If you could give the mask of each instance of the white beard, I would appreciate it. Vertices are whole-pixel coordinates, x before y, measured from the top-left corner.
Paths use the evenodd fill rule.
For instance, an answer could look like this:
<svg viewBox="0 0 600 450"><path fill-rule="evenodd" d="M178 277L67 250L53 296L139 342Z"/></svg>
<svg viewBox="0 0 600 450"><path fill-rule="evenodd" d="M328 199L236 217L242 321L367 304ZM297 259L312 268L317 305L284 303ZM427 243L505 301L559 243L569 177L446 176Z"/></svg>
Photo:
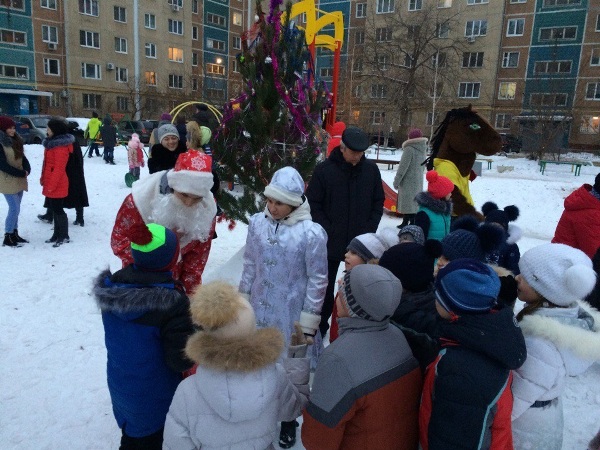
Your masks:
<svg viewBox="0 0 600 450"><path fill-rule="evenodd" d="M171 229L179 236L181 249L192 241L197 240L204 242L212 238L211 227L217 211L216 204L212 196L205 198L200 202L191 207L185 206L176 196L172 194L159 195L152 201L151 208L151 212L147 223L157 223Z"/></svg>

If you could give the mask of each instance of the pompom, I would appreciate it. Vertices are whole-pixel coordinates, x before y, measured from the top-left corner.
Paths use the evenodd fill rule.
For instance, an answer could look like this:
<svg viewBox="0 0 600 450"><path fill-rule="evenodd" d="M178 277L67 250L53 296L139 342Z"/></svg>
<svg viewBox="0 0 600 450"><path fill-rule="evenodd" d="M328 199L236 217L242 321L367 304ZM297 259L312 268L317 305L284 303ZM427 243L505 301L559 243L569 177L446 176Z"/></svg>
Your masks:
<svg viewBox="0 0 600 450"><path fill-rule="evenodd" d="M153 238L152 234L145 223L137 223L132 225L129 231L129 238L132 243L136 244L141 246L149 244Z"/></svg>
<svg viewBox="0 0 600 450"><path fill-rule="evenodd" d="M240 293L231 285L220 281L216 281L204 285L200 285L190 297L190 309L192 320L197 324L209 331L222 327L231 322L236 320L240 307Z"/></svg>
<svg viewBox="0 0 600 450"><path fill-rule="evenodd" d="M497 205L493 202L489 201L485 203L484 203L481 209L482 212L484 216L487 216L491 211L499 209Z"/></svg>
<svg viewBox="0 0 600 450"><path fill-rule="evenodd" d="M439 175L435 170L431 170L426 173L426 178L427 182L434 182L438 179Z"/></svg>
<svg viewBox="0 0 600 450"><path fill-rule="evenodd" d="M425 241L424 246L426 253L433 258L439 258L443 253L443 247L440 241L435 239L427 239L429 240Z"/></svg>
<svg viewBox="0 0 600 450"><path fill-rule="evenodd" d="M389 227L387 227L378 231L377 233L384 241L387 245L387 248L390 248L395 245L399 243L399 240L397 230Z"/></svg>
<svg viewBox="0 0 600 450"><path fill-rule="evenodd" d="M593 269L582 264L575 264L567 269L564 274L564 280L567 290L579 299L583 299L592 291L595 286L597 276Z"/></svg>
<svg viewBox="0 0 600 450"><path fill-rule="evenodd" d="M509 221L515 221L519 216L520 212L517 206L513 205L509 205L504 208L504 212L505 212L507 216Z"/></svg>
<svg viewBox="0 0 600 450"><path fill-rule="evenodd" d="M472 232L476 232L479 226L478 220L474 217L469 215L458 217L451 226L451 231L455 231L461 229Z"/></svg>
<svg viewBox="0 0 600 450"><path fill-rule="evenodd" d="M485 252L489 252L499 247L502 242L505 238L505 234L502 228L496 225L485 223L480 225L475 232L480 240L481 247Z"/></svg>

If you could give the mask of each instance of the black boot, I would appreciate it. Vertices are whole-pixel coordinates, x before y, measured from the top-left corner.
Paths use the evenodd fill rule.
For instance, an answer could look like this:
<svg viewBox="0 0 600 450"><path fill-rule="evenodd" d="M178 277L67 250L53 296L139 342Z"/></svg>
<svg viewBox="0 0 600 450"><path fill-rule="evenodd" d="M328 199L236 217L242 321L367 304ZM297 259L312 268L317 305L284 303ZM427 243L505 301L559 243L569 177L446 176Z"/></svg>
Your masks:
<svg viewBox="0 0 600 450"><path fill-rule="evenodd" d="M65 243L69 243L70 239L68 233L68 219L65 213L54 217L55 222L56 239L52 247L58 247Z"/></svg>
<svg viewBox="0 0 600 450"><path fill-rule="evenodd" d="M19 243L15 242L14 237L12 233L5 233L4 238L4 240L2 246L16 247L20 247L21 246Z"/></svg>
<svg viewBox="0 0 600 450"><path fill-rule="evenodd" d="M13 232L13 237L16 243L29 243L29 241L19 236L18 231L16 228Z"/></svg>
<svg viewBox="0 0 600 450"><path fill-rule="evenodd" d="M279 441L279 447L286 449L290 448L294 446L296 442L296 427L298 426L298 422L294 421L288 422L281 422L281 427Z"/></svg>
<svg viewBox="0 0 600 450"><path fill-rule="evenodd" d="M82 227L84 226L83 211L83 207L77 207L76 210L76 218L74 222L73 221L73 225L79 225Z"/></svg>
<svg viewBox="0 0 600 450"><path fill-rule="evenodd" d="M51 223L53 222L53 214L48 209L45 214L41 215L37 215L38 219L39 219L43 222L52 224Z"/></svg>

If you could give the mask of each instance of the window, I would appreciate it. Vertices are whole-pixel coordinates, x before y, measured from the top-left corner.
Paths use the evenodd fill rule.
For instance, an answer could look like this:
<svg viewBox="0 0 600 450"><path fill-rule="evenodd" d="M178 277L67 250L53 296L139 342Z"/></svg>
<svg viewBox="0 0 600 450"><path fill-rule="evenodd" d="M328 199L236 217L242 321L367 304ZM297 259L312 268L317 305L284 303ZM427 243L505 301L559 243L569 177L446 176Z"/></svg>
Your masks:
<svg viewBox="0 0 600 450"><path fill-rule="evenodd" d="M509 129L512 118L511 114L502 113L498 113L496 116L495 127L499 129Z"/></svg>
<svg viewBox="0 0 600 450"><path fill-rule="evenodd" d="M438 0L437 5L438 8L450 8L452 5L452 0Z"/></svg>
<svg viewBox="0 0 600 450"><path fill-rule="evenodd" d="M183 23L184 22L171 19L168 19L168 32L173 34L182 35L183 35Z"/></svg>
<svg viewBox="0 0 600 450"><path fill-rule="evenodd" d="M382 84L374 84L372 85L371 86L371 98L379 98L381 99L386 98L387 90L387 86Z"/></svg>
<svg viewBox="0 0 600 450"><path fill-rule="evenodd" d="M83 108L86 109L100 109L102 104L101 99L101 95L95 94L84 94L86 93L82 94L82 98Z"/></svg>
<svg viewBox="0 0 600 450"><path fill-rule="evenodd" d="M467 4L470 5L483 4L487 4L488 2L488 0L467 0Z"/></svg>
<svg viewBox="0 0 600 450"><path fill-rule="evenodd" d="M390 28L376 28L376 41L379 42L388 42L392 40L392 29Z"/></svg>
<svg viewBox="0 0 600 450"><path fill-rule="evenodd" d="M444 52L437 52L436 54L432 56L432 66L435 67L446 67L447 65L447 54Z"/></svg>
<svg viewBox="0 0 600 450"><path fill-rule="evenodd" d="M199 10L198 0L192 0L191 3L192 9L192 13L197 14L198 14Z"/></svg>
<svg viewBox="0 0 600 450"><path fill-rule="evenodd" d="M196 52L192 52L192 66L198 66L198 53Z"/></svg>
<svg viewBox="0 0 600 450"><path fill-rule="evenodd" d="M153 43L146 43L145 46L145 56L148 58L156 58L156 45Z"/></svg>
<svg viewBox="0 0 600 450"><path fill-rule="evenodd" d="M525 18L519 18L517 19L509 19L507 25L507 31L506 36L523 36L524 32Z"/></svg>
<svg viewBox="0 0 600 450"><path fill-rule="evenodd" d="M572 61L536 61L534 67L534 73L537 74L565 73L570 73L571 71Z"/></svg>
<svg viewBox="0 0 600 450"><path fill-rule="evenodd" d="M505 68L514 68L518 67L519 57L520 53L518 52L504 52L503 54L502 63L502 67Z"/></svg>
<svg viewBox="0 0 600 450"><path fill-rule="evenodd" d="M99 37L99 33L90 31L80 30L80 45L83 47L100 48Z"/></svg>
<svg viewBox="0 0 600 450"><path fill-rule="evenodd" d="M44 8L55 10L57 9L56 4L56 0L42 0L40 1L40 5L43 9Z"/></svg>
<svg viewBox="0 0 600 450"><path fill-rule="evenodd" d="M93 79L101 79L100 65L91 63L81 63L81 74L82 78Z"/></svg>
<svg viewBox="0 0 600 450"><path fill-rule="evenodd" d="M194 40L198 40L199 36L199 31L197 26L193 26L192 29L192 39Z"/></svg>
<svg viewBox="0 0 600 450"><path fill-rule="evenodd" d="M27 45L26 38L26 33L18 31L2 29L0 32L0 42L13 44L18 45Z"/></svg>
<svg viewBox="0 0 600 450"><path fill-rule="evenodd" d="M480 82L459 82L459 87L458 98L479 98L480 92Z"/></svg>
<svg viewBox="0 0 600 450"><path fill-rule="evenodd" d="M48 43L52 43L57 44L58 42L57 31L57 27L45 25L42 25L42 41Z"/></svg>
<svg viewBox="0 0 600 450"><path fill-rule="evenodd" d="M225 49L225 42L223 41L212 39L207 39L207 48L222 51L226 50Z"/></svg>
<svg viewBox="0 0 600 450"><path fill-rule="evenodd" d="M440 97L443 91L443 87L444 87L443 81L439 81L436 83L431 85L429 89L429 97L436 99Z"/></svg>
<svg viewBox="0 0 600 450"><path fill-rule="evenodd" d="M525 3L528 1L526 0L510 0L510 3L513 4L518 4Z"/></svg>
<svg viewBox="0 0 600 450"><path fill-rule="evenodd" d="M566 6L577 5L581 4L581 0L544 0L543 5L545 7L559 7Z"/></svg>
<svg viewBox="0 0 600 450"><path fill-rule="evenodd" d="M448 22L444 22L442 23L438 23L436 26L436 37L439 38L448 38L449 36L449 24Z"/></svg>
<svg viewBox="0 0 600 450"><path fill-rule="evenodd" d="M232 41L232 47L237 50L241 49L241 37L239 36L233 36Z"/></svg>
<svg viewBox="0 0 600 450"><path fill-rule="evenodd" d="M427 114L426 121L426 125L430 125L428 126L434 125L439 122L439 117L438 113L428 112Z"/></svg>
<svg viewBox="0 0 600 450"><path fill-rule="evenodd" d="M487 33L487 20L475 20L473 21L467 21L465 29L465 36L469 37L470 36L485 36Z"/></svg>
<svg viewBox="0 0 600 450"><path fill-rule="evenodd" d="M359 98L362 97L362 86L360 85L358 85L354 87L353 91L353 95L355 98Z"/></svg>
<svg viewBox="0 0 600 450"><path fill-rule="evenodd" d="M118 22L126 23L126 9L123 7L118 6L114 6L114 20Z"/></svg>
<svg viewBox="0 0 600 450"><path fill-rule="evenodd" d="M206 73L210 74L221 75L225 75L225 67L222 65L211 63L207 63L206 66Z"/></svg>
<svg viewBox="0 0 600 450"><path fill-rule="evenodd" d="M237 58L233 58L235 59L232 59L232 71L235 73L239 73L239 61Z"/></svg>
<svg viewBox="0 0 600 450"><path fill-rule="evenodd" d="M356 59L353 64L353 71L356 72L362 72L363 68L363 60L361 59Z"/></svg>
<svg viewBox="0 0 600 450"><path fill-rule="evenodd" d="M320 76L323 77L332 77L333 75L333 68L329 67L323 67L325 68L320 68Z"/></svg>
<svg viewBox="0 0 600 450"><path fill-rule="evenodd" d="M193 78L192 77L191 82L192 91L197 91L198 89L198 80L197 78Z"/></svg>
<svg viewBox="0 0 600 450"><path fill-rule="evenodd" d="M403 66L408 68L413 67L413 60L410 54L405 54L403 63L402 64Z"/></svg>
<svg viewBox="0 0 600 450"><path fill-rule="evenodd" d="M357 3L356 6L356 18L365 18L367 14L367 3Z"/></svg>
<svg viewBox="0 0 600 450"><path fill-rule="evenodd" d="M356 31L355 34L355 44L358 45L364 44L365 40L365 35L364 31Z"/></svg>
<svg viewBox="0 0 600 450"><path fill-rule="evenodd" d="M206 22L207 24L211 24L223 27L225 26L225 17L211 13L207 13L207 17Z"/></svg>
<svg viewBox="0 0 600 450"><path fill-rule="evenodd" d="M98 0L79 0L79 13L92 16L98 17L99 13L99 9Z"/></svg>
<svg viewBox="0 0 600 450"><path fill-rule="evenodd" d="M156 86L157 82L156 77L156 72L152 71L147 71L145 72L145 76L146 84L149 86Z"/></svg>
<svg viewBox="0 0 600 450"><path fill-rule="evenodd" d="M385 112L375 111L370 111L370 123L374 125L379 125L383 124L383 120L385 116Z"/></svg>
<svg viewBox="0 0 600 450"><path fill-rule="evenodd" d="M60 75L60 68L59 61L58 59L44 58L43 60L44 70L44 74L47 75L53 75L57 76Z"/></svg>
<svg viewBox="0 0 600 450"><path fill-rule="evenodd" d="M499 84L498 99L503 100L511 100L515 99L516 89L516 82L500 82Z"/></svg>
<svg viewBox="0 0 600 450"><path fill-rule="evenodd" d="M422 8L422 0L409 0L408 9L410 11L414 11L421 10Z"/></svg>
<svg viewBox="0 0 600 450"><path fill-rule="evenodd" d="M145 23L145 28L152 29L156 29L156 17L154 14L146 13L144 17Z"/></svg>
<svg viewBox="0 0 600 450"><path fill-rule="evenodd" d="M0 77L8 78L25 79L29 79L28 71L27 67L7 65L0 65Z"/></svg>
<svg viewBox="0 0 600 450"><path fill-rule="evenodd" d="M168 0L168 4L172 6L179 7L177 8L182 8L183 6L183 0Z"/></svg>
<svg viewBox="0 0 600 450"><path fill-rule="evenodd" d="M462 65L463 68L480 68L483 66L484 52L463 52L463 56Z"/></svg>
<svg viewBox="0 0 600 450"><path fill-rule="evenodd" d="M600 134L600 117L596 116L582 116L581 121L579 132L583 134Z"/></svg>
<svg viewBox="0 0 600 450"><path fill-rule="evenodd" d="M577 32L577 27L556 27L554 28L544 28L540 29L540 33L539 38L540 41L557 40L575 40Z"/></svg>
<svg viewBox="0 0 600 450"><path fill-rule="evenodd" d="M183 63L183 49L173 47L169 47L168 52L168 57L169 61L177 62L179 63Z"/></svg>
<svg viewBox="0 0 600 450"><path fill-rule="evenodd" d="M593 48L591 53L590 64L592 66L600 66L600 48Z"/></svg>
<svg viewBox="0 0 600 450"><path fill-rule="evenodd" d="M597 14L596 23L595 30L596 32L600 32L600 13L598 16Z"/></svg>
<svg viewBox="0 0 600 450"><path fill-rule="evenodd" d="M387 70L388 68L388 56L386 55L379 55L375 57L374 61L376 65L378 70Z"/></svg>
<svg viewBox="0 0 600 450"><path fill-rule="evenodd" d="M530 101L531 105L536 106L567 106L567 94L561 93L554 93L550 94L542 93L536 93L530 95Z"/></svg>
<svg viewBox="0 0 600 450"><path fill-rule="evenodd" d="M24 1L22 0L1 0L0 2L0 6L3 7L9 7L13 9L17 9L24 10Z"/></svg>
<svg viewBox="0 0 600 450"><path fill-rule="evenodd" d="M593 83L588 83L586 89L586 100L600 100L600 82L597 82Z"/></svg>
<svg viewBox="0 0 600 450"><path fill-rule="evenodd" d="M128 111L128 97L118 96L116 97L117 109L117 110L123 112Z"/></svg>
<svg viewBox="0 0 600 450"><path fill-rule="evenodd" d="M115 42L115 52L122 53L127 53L127 39L125 38L116 37L114 38Z"/></svg>
<svg viewBox="0 0 600 450"><path fill-rule="evenodd" d="M115 72L115 81L120 82L127 82L128 80L128 69L126 68L120 67L116 67Z"/></svg>
<svg viewBox="0 0 600 450"><path fill-rule="evenodd" d="M376 11L378 14L385 13L389 13L394 11L394 0L377 0L377 4Z"/></svg>
<svg viewBox="0 0 600 450"><path fill-rule="evenodd" d="M407 27L407 38L410 39L417 39L419 35L421 27L418 25L411 25ZM391 41L391 37L390 35L390 39Z"/></svg>
<svg viewBox="0 0 600 450"><path fill-rule="evenodd" d="M50 107L61 107L60 94L59 92L53 92L52 95L49 100L50 102Z"/></svg>
<svg viewBox="0 0 600 450"><path fill-rule="evenodd" d="M225 95L225 91L224 90L219 88L209 87L207 90L208 96L211 98L220 99L224 99Z"/></svg>
<svg viewBox="0 0 600 450"><path fill-rule="evenodd" d="M238 12L234 12L232 15L232 21L233 25L237 26L241 26L242 24L242 14Z"/></svg>
<svg viewBox="0 0 600 450"><path fill-rule="evenodd" d="M179 89L183 89L183 76L181 75L169 74L169 86L170 88Z"/></svg>

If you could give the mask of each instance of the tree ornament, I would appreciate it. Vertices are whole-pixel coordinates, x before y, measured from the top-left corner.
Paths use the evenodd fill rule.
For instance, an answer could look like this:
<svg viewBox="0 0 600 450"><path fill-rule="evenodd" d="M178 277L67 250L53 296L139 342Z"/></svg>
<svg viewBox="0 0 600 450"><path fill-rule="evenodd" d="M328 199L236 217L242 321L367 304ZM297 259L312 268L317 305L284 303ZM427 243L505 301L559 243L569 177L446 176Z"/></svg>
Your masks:
<svg viewBox="0 0 600 450"><path fill-rule="evenodd" d="M267 64L271 64L272 62L272 58L269 56L268 55L265 59L265 63Z"/></svg>

